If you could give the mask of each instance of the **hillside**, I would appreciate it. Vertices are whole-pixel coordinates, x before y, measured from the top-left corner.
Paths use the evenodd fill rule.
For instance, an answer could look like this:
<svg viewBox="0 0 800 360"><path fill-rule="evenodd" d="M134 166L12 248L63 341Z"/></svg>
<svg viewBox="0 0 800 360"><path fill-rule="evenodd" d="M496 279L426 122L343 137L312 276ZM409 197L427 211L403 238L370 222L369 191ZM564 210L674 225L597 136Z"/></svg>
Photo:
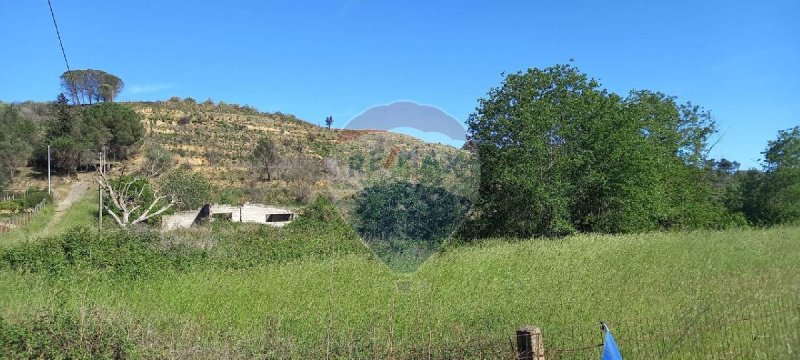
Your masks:
<svg viewBox="0 0 800 360"><path fill-rule="evenodd" d="M251 201L304 202L313 193L324 193L338 199L349 195L371 182L389 178L416 181L421 176L420 171L426 158L435 161L444 184L455 187L472 173L472 156L467 152L447 145L427 143L407 135L381 131L359 131L323 128L283 113L262 113L250 107L208 101L200 104L188 99L181 100L175 98L162 102L140 102L126 103L140 113L147 132L146 142L151 141L161 145L174 154L175 165L205 174L218 188L241 193ZM267 135L277 144L280 160L275 181L261 183L252 172L249 159L258 140ZM135 169L142 163L141 153L134 161L123 165Z"/></svg>

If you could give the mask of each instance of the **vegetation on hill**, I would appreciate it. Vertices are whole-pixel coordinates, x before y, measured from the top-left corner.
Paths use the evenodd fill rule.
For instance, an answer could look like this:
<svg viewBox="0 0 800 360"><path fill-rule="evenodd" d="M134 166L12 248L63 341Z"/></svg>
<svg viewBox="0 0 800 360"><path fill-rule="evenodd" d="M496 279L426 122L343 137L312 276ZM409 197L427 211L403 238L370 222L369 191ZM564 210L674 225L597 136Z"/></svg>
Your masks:
<svg viewBox="0 0 800 360"><path fill-rule="evenodd" d="M0 103L0 190L4 189L15 177L17 168L26 165L33 152L37 136L35 124L30 120L20 115L13 106Z"/></svg>
<svg viewBox="0 0 800 360"><path fill-rule="evenodd" d="M471 204L469 199L450 192L440 187L420 183L414 184L406 182L393 182L370 186L357 194L353 200L351 219L354 229L376 254L380 258L394 271L413 271L420 265L444 243L461 223Z"/></svg>
<svg viewBox="0 0 800 360"><path fill-rule="evenodd" d="M70 106L63 94L51 105L30 103L2 105L0 148L0 187L12 181L20 165L45 166L47 144L52 148L54 169L62 174L94 169L96 154L105 146L123 173L155 178L174 168L185 173L203 173L215 189L211 196L229 202L255 202L279 204L306 204L318 195L345 202L364 188L394 181L431 184L476 201L470 221L459 233L462 239L496 236L564 235L574 232L624 233L662 229L722 228L747 224L762 226L798 221L797 128L781 131L777 140L769 143L763 170L740 171L734 161L705 159L716 125L709 112L690 103L678 104L675 98L652 90L633 91L626 98L603 89L598 82L568 64L509 75L500 87L492 90L469 120L470 143L463 150L436 144L426 144L406 136L384 132L327 129L286 114L261 112L250 106L174 97L165 101L118 104L106 102L85 107ZM108 86L119 91L122 80L98 70L79 70L63 76L68 94L99 101L111 101ZM203 192L193 196L192 206L211 199Z"/></svg>
<svg viewBox="0 0 800 360"><path fill-rule="evenodd" d="M568 64L508 75L500 87L491 90L468 121L471 142L478 152L481 165L479 194L474 216L460 234L466 239L496 236L557 236L578 232L622 233L670 229L720 228L744 225L744 218L757 225L796 222L800 201L796 194L800 181L795 172L800 151L798 130L781 132L778 140L770 143L763 175L745 176L747 180L764 186L755 197L724 193L737 190L736 185L725 189L715 188L715 182L732 174L713 169L715 162L706 159L711 137L716 133L716 124L708 111L690 103L678 104L674 97L646 90L634 91L624 98L601 87L599 82ZM740 198L742 206L731 208L723 198ZM754 204L757 198L772 205ZM770 220L765 220L753 212L758 212Z"/></svg>
<svg viewBox="0 0 800 360"><path fill-rule="evenodd" d="M463 193L474 192L474 185L464 180L477 177L474 158L469 152L438 144L427 144L408 136L384 132L326 129L281 113L262 113L251 107L207 100L200 103L190 98L173 98L162 102L129 103L142 117L147 129L147 147L142 160L135 160L133 164L144 163L141 168L151 168L153 164L164 163L155 159L151 149L157 148L165 150L155 152L165 159L172 159L172 167L205 174L228 202L253 202L277 204L306 204L320 194L334 200L347 199L374 183L397 180L416 182L437 178L443 186Z"/></svg>
<svg viewBox="0 0 800 360"><path fill-rule="evenodd" d="M60 76L62 89L71 96L73 103L78 104L91 104L94 102L113 102L124 86L124 82L119 77L101 70L87 69L85 70L73 70L65 72Z"/></svg>

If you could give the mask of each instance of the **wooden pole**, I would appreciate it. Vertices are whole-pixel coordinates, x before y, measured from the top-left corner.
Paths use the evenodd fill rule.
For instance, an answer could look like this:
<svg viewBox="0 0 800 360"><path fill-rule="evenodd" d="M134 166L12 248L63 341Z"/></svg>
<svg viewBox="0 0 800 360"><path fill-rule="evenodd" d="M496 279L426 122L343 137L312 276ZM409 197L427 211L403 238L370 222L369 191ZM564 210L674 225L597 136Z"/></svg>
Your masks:
<svg viewBox="0 0 800 360"><path fill-rule="evenodd" d="M520 360L545 360L544 349L541 330L537 327L525 326L520 328L516 331L517 345L517 358Z"/></svg>
<svg viewBox="0 0 800 360"><path fill-rule="evenodd" d="M48 171L48 194L51 194L51 148L49 144L47 148L48 156L48 165L47 163Z"/></svg>
<svg viewBox="0 0 800 360"><path fill-rule="evenodd" d="M103 199L103 194L102 185L98 184L99 199L98 218L98 231L102 231ZM102 151L99 155L100 171L102 175L105 175L105 167L104 163L105 151L105 146Z"/></svg>

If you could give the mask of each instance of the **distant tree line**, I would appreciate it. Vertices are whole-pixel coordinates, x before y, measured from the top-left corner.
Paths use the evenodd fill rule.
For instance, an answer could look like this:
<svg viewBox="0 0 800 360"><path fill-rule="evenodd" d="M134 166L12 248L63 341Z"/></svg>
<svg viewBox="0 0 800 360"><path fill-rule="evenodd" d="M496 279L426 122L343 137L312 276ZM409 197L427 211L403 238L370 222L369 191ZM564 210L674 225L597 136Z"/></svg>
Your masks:
<svg viewBox="0 0 800 360"><path fill-rule="evenodd" d="M80 166L94 163L98 152L106 148L107 157L113 160L125 160L138 150L145 132L139 116L134 110L127 106L115 103L100 103L85 108L73 107L69 105L65 96L61 93L52 105L52 117L47 123L43 124L44 136L34 161L41 166L46 160L46 148L49 143L51 149L53 166L57 171L69 173L76 171Z"/></svg>
<svg viewBox="0 0 800 360"><path fill-rule="evenodd" d="M800 130L796 128L780 132L777 139L768 143L763 170L740 171L736 163L724 159L717 161L707 159L712 138L718 131L709 111L690 103L678 104L675 97L648 90L631 91L625 98L602 88L599 82L568 64L508 75L500 86L491 90L468 120L471 148L477 151L481 166L479 196L468 221L459 232L464 239L498 236L526 237L535 236L558 236L578 232L622 233L666 229L722 228L747 224L769 225L800 221Z"/></svg>
<svg viewBox="0 0 800 360"><path fill-rule="evenodd" d="M40 140L40 136L36 124L29 120L21 116L14 105L0 103L0 189L4 189L13 179L16 174L16 168L26 165L32 154L36 145Z"/></svg>
<svg viewBox="0 0 800 360"><path fill-rule="evenodd" d="M56 101L45 105L32 103L14 104L0 104L0 188L4 187L14 179L17 168L31 164L45 170L47 163L47 146L51 147L52 167L57 173L68 174L76 172L82 167L88 168L95 164L98 152L105 147L108 158L112 160L126 160L138 150L145 132L139 116L132 108L121 104L106 102L84 107L72 106L64 94L59 94Z"/></svg>
<svg viewBox="0 0 800 360"><path fill-rule="evenodd" d="M91 104L94 102L113 102L124 86L124 82L118 77L101 70L88 69L84 70L73 70L65 72L61 76L61 85L66 94L70 94L73 104Z"/></svg>

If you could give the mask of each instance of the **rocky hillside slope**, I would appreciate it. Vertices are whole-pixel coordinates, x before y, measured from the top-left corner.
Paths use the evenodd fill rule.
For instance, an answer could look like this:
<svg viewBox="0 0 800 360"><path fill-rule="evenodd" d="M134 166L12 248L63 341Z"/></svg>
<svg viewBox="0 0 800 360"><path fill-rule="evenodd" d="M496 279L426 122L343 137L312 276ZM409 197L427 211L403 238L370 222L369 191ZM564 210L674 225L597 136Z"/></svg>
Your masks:
<svg viewBox="0 0 800 360"><path fill-rule="evenodd" d="M476 174L473 157L469 152L447 145L427 143L407 135L381 131L359 131L323 128L286 114L260 112L251 107L210 102L198 103L191 99L174 98L161 102L138 102L126 103L140 113L147 132L147 141L157 143L173 153L175 166L204 173L219 189L236 190L250 201L293 202L302 203L316 193L324 193L336 198L346 197L371 182L390 179L414 181L430 181L446 187L458 188L465 187L464 180ZM277 144L280 161L273 181L262 182L252 169L250 158L256 143L266 135ZM142 161L141 155L125 167L137 167Z"/></svg>

